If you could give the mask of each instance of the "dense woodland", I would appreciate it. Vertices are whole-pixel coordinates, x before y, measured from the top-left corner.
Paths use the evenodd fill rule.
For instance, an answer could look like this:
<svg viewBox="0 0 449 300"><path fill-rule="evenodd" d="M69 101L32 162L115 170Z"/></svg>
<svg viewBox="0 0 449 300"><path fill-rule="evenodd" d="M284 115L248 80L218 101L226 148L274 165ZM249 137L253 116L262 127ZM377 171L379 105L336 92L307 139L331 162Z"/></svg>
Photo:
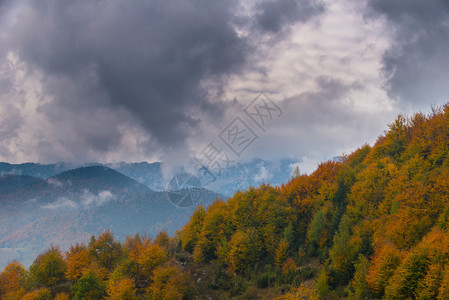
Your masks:
<svg viewBox="0 0 449 300"><path fill-rule="evenodd" d="M143 234L130 235L124 242L117 241L112 232L107 231L83 244L73 245L65 254L54 246L38 256L28 270L18 262L11 262L0 274L0 299L211 299L235 297L239 299L275 298L284 299L333 299L338 298L367 299L449 299L449 116L449 104L439 109L434 109L430 115L418 114L411 117L399 116L373 146L365 145L337 162L330 161L321 164L312 175L297 175L279 188L265 185L237 193L227 201L217 201L208 207L198 207L185 227L170 238L164 231L152 238Z"/></svg>

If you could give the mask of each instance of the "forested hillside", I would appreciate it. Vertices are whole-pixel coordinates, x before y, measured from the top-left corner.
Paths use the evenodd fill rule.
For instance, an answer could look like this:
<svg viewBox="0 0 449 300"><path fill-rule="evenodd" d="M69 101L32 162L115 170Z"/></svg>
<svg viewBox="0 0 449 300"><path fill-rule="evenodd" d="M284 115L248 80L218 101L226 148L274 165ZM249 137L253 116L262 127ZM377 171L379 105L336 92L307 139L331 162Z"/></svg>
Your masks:
<svg viewBox="0 0 449 300"><path fill-rule="evenodd" d="M301 175L278 187L264 185L237 193L226 202L217 201L206 209L202 206L196 209L187 225L172 238L163 232L153 239L144 235L130 235L124 243L117 242L111 232L107 231L83 244L74 245L66 254L54 247L38 256L28 271L17 262L10 263L0 275L0 299L83 299L193 299L197 295L201 299L224 299L234 297L242 299L272 298L289 299L335 298L372 299L449 299L449 293L449 176L449 104L440 109L434 109L430 115L417 114L411 117L399 116L373 146L365 145L337 162L330 161L321 164L312 175Z"/></svg>

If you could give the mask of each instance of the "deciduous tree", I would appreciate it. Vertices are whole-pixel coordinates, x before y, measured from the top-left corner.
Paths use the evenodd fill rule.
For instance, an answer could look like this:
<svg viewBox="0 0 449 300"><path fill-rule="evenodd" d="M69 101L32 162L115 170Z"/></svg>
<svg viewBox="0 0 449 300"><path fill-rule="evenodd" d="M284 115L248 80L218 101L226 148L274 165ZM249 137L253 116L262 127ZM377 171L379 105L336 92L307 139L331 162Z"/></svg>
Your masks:
<svg viewBox="0 0 449 300"><path fill-rule="evenodd" d="M115 240L113 234L110 230L106 230L99 236L91 241L88 248L89 253L99 265L105 268L111 272L115 267L121 258L122 254L121 244Z"/></svg>
<svg viewBox="0 0 449 300"><path fill-rule="evenodd" d="M0 275L0 299L18 299L25 293L26 281L28 273L26 269L17 261L13 261L6 266Z"/></svg>
<svg viewBox="0 0 449 300"><path fill-rule="evenodd" d="M38 256L33 263L30 268L30 272L31 278L38 286L47 287L52 292L56 285L60 284L65 281L66 264L64 260L61 252L59 248L55 247L51 247L51 248Z"/></svg>

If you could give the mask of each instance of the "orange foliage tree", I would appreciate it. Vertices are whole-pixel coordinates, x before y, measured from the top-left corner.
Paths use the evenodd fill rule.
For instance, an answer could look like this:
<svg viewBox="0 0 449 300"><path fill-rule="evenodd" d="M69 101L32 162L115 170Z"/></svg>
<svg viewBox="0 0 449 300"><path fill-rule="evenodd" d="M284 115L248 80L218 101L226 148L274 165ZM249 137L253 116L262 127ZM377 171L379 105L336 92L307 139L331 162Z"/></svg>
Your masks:
<svg viewBox="0 0 449 300"><path fill-rule="evenodd" d="M28 274L27 270L17 261L13 261L6 266L3 271L0 275L0 299L19 299L25 292L24 288L26 283L26 279Z"/></svg>
<svg viewBox="0 0 449 300"><path fill-rule="evenodd" d="M87 248L85 244L77 244L72 246L71 246L69 250L65 253L66 258L67 268L66 274L66 278L74 282L83 276L88 268L91 261Z"/></svg>

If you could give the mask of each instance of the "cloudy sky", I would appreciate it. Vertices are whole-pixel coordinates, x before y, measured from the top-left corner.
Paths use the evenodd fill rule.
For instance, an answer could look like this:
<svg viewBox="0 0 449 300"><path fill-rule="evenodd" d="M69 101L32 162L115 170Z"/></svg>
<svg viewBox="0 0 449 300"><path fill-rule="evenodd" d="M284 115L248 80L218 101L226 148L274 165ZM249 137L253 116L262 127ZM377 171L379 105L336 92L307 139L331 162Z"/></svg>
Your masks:
<svg viewBox="0 0 449 300"><path fill-rule="evenodd" d="M445 0L273 0L252 1L211 0L76 0L4 1L0 2L0 161L15 163L30 161L45 163L60 161L82 162L155 161L181 162L200 153L211 142L235 160L257 157L272 159L287 157L299 160L303 169L311 169L318 162L355 149L366 142L372 144L398 113L428 112L432 106L449 102L449 2ZM237 156L224 142L221 135L237 117L258 137ZM261 127L245 113L261 91L279 108Z"/></svg>

